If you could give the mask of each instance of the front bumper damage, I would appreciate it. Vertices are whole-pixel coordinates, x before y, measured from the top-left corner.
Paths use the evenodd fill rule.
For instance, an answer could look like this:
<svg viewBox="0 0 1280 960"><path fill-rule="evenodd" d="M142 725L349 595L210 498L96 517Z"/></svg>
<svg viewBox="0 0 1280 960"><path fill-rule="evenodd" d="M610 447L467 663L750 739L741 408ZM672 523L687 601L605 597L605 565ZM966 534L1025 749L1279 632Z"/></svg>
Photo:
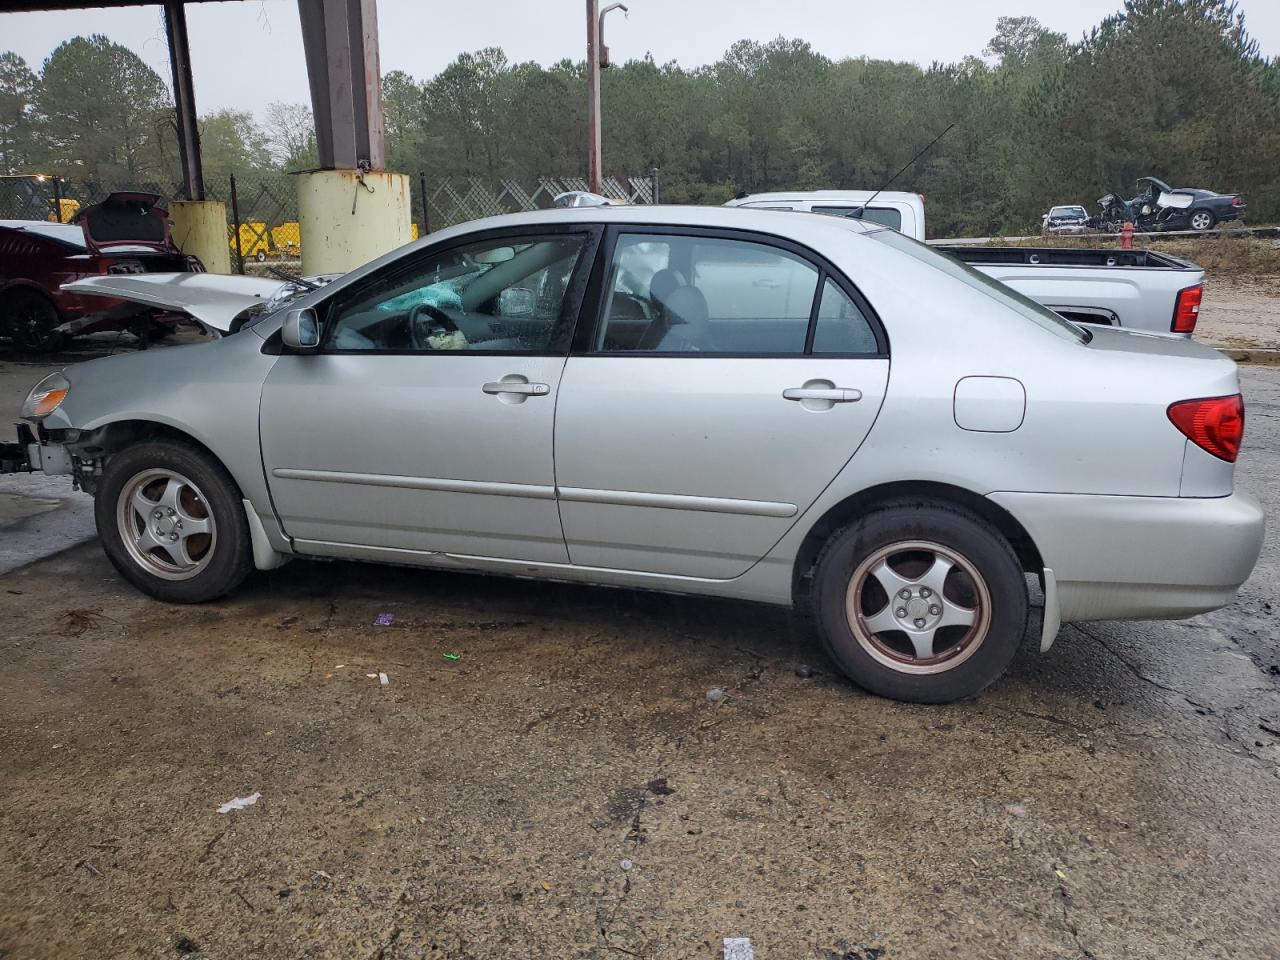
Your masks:
<svg viewBox="0 0 1280 960"><path fill-rule="evenodd" d="M17 442L0 442L0 474L24 473L38 471L50 475L75 475L73 459L66 446L56 440L40 425L33 429L29 423L17 423Z"/></svg>

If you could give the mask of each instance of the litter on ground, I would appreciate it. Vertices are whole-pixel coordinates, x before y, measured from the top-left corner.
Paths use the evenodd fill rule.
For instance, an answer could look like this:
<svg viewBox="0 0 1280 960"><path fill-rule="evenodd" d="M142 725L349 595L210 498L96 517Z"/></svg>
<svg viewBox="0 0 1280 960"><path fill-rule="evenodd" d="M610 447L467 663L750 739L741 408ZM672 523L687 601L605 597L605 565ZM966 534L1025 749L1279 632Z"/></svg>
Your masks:
<svg viewBox="0 0 1280 960"><path fill-rule="evenodd" d="M391 625L394 621L394 614L384 612L377 615L374 621L375 625L384 626Z"/></svg>
<svg viewBox="0 0 1280 960"><path fill-rule="evenodd" d="M225 814L237 810L243 809L254 804L259 800L261 796L260 792L255 792L247 797L236 797L218 807L216 811L220 814Z"/></svg>

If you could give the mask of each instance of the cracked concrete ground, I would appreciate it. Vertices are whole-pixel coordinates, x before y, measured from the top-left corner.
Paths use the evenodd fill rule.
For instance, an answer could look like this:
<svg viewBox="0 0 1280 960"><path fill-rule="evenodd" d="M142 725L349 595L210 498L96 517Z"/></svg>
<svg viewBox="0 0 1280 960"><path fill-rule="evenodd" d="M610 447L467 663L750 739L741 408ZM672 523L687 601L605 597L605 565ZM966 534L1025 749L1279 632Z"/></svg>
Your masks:
<svg viewBox="0 0 1280 960"><path fill-rule="evenodd" d="M347 564L293 563L206 607L174 608L146 600L118 579L96 544L83 545L0 578L0 957L715 958L725 936L749 936L760 958L1280 958L1280 538L1272 527L1256 573L1229 609L1181 623L1098 623L1067 627L1047 656L1028 643L1009 676L976 701L923 708L871 698L835 676L813 642L783 611L753 605ZM1242 370L1250 416L1238 480L1275 510L1280 503L1280 369ZM257 803L224 816L217 806L257 792ZM714 686L729 692L717 706L704 696Z"/></svg>

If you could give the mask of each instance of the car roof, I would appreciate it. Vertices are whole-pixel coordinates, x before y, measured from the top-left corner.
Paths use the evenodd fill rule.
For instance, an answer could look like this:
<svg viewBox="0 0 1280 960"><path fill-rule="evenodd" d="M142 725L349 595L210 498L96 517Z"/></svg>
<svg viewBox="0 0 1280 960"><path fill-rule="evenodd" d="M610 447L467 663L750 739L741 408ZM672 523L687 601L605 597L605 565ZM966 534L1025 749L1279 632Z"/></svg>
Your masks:
<svg viewBox="0 0 1280 960"><path fill-rule="evenodd" d="M816 190L814 191L780 191L749 194L730 201L730 205L774 201L840 201L865 202L872 199L894 202L919 203L920 195L916 193L899 191L849 190Z"/></svg>
<svg viewBox="0 0 1280 960"><path fill-rule="evenodd" d="M27 232L83 249L86 247L83 231L80 226L72 224L61 224L37 220L0 220L0 227L13 229Z"/></svg>
<svg viewBox="0 0 1280 960"><path fill-rule="evenodd" d="M569 208L556 208L502 215L461 223L424 236L418 243L433 243L449 237L485 230L574 223L667 226L758 231L788 238L814 234L833 235L838 231L846 235L850 232L861 233L884 229L881 225L843 218L796 218L793 212L739 207L688 205L613 205Z"/></svg>

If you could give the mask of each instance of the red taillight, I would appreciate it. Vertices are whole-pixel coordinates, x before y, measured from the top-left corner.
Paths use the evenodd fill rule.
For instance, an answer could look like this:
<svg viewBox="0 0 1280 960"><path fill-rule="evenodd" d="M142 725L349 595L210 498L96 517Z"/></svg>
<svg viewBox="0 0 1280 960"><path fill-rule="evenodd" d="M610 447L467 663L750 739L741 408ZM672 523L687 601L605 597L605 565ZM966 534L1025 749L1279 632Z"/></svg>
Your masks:
<svg viewBox="0 0 1280 960"><path fill-rule="evenodd" d="M1172 332L1189 334L1193 332L1197 324L1202 298L1203 290L1202 286L1198 285L1180 290L1177 296L1171 327Z"/></svg>
<svg viewBox="0 0 1280 960"><path fill-rule="evenodd" d="M1168 407L1167 414L1171 422L1194 443L1207 452L1225 461L1234 463L1237 458L1243 435L1244 423L1244 407L1241 394L1228 396L1187 400L1173 403Z"/></svg>
<svg viewBox="0 0 1280 960"><path fill-rule="evenodd" d="M1243 205L1242 199L1238 196L1232 196L1232 206L1239 206Z"/></svg>

